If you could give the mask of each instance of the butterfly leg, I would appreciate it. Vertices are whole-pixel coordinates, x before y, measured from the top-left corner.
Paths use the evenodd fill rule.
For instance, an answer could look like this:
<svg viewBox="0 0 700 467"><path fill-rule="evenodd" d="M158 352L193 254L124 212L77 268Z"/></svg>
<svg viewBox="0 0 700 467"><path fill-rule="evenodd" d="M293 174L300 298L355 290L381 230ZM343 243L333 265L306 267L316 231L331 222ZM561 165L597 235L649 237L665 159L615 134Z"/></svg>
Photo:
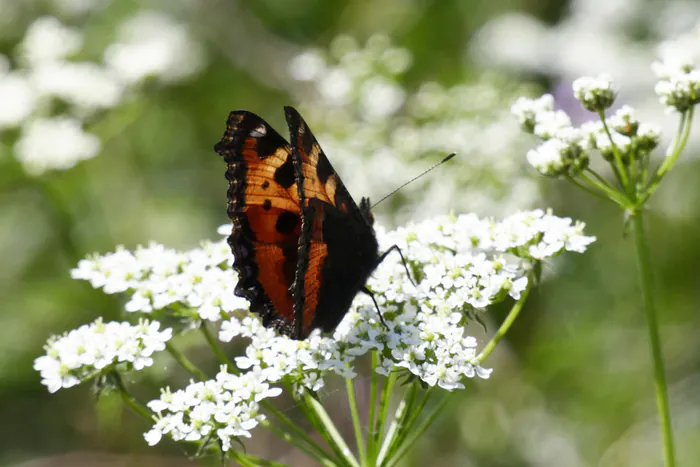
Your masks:
<svg viewBox="0 0 700 467"><path fill-rule="evenodd" d="M376 301L375 297L373 292L365 286L360 290L364 293L369 296L372 300L374 304L381 322L386 329L388 330L389 328L385 321Z"/></svg>
<svg viewBox="0 0 700 467"><path fill-rule="evenodd" d="M414 287L418 286L417 285L412 278L406 261L402 253L401 249L397 245L393 245L393 246L386 250L380 257L376 265L378 265L387 257L389 253L393 251L397 251L400 256L403 265L406 271L409 280Z"/></svg>

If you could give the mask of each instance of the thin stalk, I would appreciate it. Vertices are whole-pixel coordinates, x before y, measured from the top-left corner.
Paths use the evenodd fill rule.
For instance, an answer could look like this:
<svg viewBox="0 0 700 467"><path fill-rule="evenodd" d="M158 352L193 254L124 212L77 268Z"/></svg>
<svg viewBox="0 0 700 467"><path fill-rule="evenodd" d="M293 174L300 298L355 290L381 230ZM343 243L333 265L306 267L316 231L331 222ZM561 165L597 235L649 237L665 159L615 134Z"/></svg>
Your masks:
<svg viewBox="0 0 700 467"><path fill-rule="evenodd" d="M384 465L392 445L398 433L399 427L399 420L404 417L407 409L407 404L405 398L400 401L400 402L396 410L394 419L390 425L382 444L377 460L376 465L380 466Z"/></svg>
<svg viewBox="0 0 700 467"><path fill-rule="evenodd" d="M292 467L287 464L282 463L265 459L260 457L249 454L242 453L237 451L232 451L232 457L243 466L248 467Z"/></svg>
<svg viewBox="0 0 700 467"><path fill-rule="evenodd" d="M370 396L368 422L369 432L367 442L368 460L371 462L376 460L378 453L376 449L376 435L374 431L376 422L376 402L378 391L378 376L376 369L379 363L379 358L376 351L372 351L371 356L371 377Z"/></svg>
<svg viewBox="0 0 700 467"><path fill-rule="evenodd" d="M475 363L482 363L490 354L494 350L496 346L508 331L516 319L523 307L527 299L532 286L533 278L531 273L528 277L528 284L526 288L522 293L520 298L513 306L504 321L491 339L481 352L475 359Z"/></svg>
<svg viewBox="0 0 700 467"><path fill-rule="evenodd" d="M367 452L364 437L362 431L362 426L357 405L355 390L352 378L345 378L346 386L346 390L348 394L348 400L357 446L360 463L363 467L367 467Z"/></svg>
<svg viewBox="0 0 700 467"><path fill-rule="evenodd" d="M331 455L327 452L312 438L302 429L272 404L268 401L262 400L261 405L282 424L291 432L284 431L265 420L262 424L270 429L278 436L303 450L316 459L323 465L330 467L338 465L334 462L330 461ZM310 451L316 452L313 455ZM329 464L323 461L328 460Z"/></svg>
<svg viewBox="0 0 700 467"><path fill-rule="evenodd" d="M449 398L450 393L445 393L441 399L418 427L417 429L411 431L409 436L405 441L400 449L389 459L387 461L386 467L391 467L397 463L416 442L432 424L445 406Z"/></svg>
<svg viewBox="0 0 700 467"><path fill-rule="evenodd" d="M354 456L335 426L333 422L321 404L313 397L305 392L304 397L306 403L313 411L318 420L319 420L328 434L332 444L337 448L333 449L340 454L342 459L346 465L353 467L360 467L360 464Z"/></svg>
<svg viewBox="0 0 700 467"><path fill-rule="evenodd" d="M151 423L155 422L154 421L153 413L149 409L138 402L129 394L124 384L120 374L115 371L111 372L122 399L133 411Z"/></svg>
<svg viewBox="0 0 700 467"><path fill-rule="evenodd" d="M397 429L386 454L384 459L390 459L392 455L400 445L412 420L414 420L417 413L416 409L414 406L418 390L418 384L412 383L404 398L406 405L402 417L395 419Z"/></svg>
<svg viewBox="0 0 700 467"><path fill-rule="evenodd" d="M618 204L617 202L611 199L611 198L589 186L588 186L583 183L579 181L573 176L567 175L566 178L575 185L590 194L606 201L612 201Z"/></svg>
<svg viewBox="0 0 700 467"><path fill-rule="evenodd" d="M611 143L615 162L616 172L620 178L620 182L624 190L629 193L629 179L626 168L623 163L621 154L613 139L605 118L604 111L600 110L598 114L603 125L604 130L608 137Z"/></svg>
<svg viewBox="0 0 700 467"><path fill-rule="evenodd" d="M177 349L168 341L166 344L166 349L181 366L189 373L193 376L202 381L205 381L209 379L207 375L195 365L182 353Z"/></svg>
<svg viewBox="0 0 700 467"><path fill-rule="evenodd" d="M628 199L617 190L609 186L609 184L601 182L598 175L595 172L591 171L588 173L594 174L595 179L590 177L584 172L580 173L581 178L590 184L596 187L606 194L609 198L625 209L628 209L630 203Z"/></svg>
<svg viewBox="0 0 700 467"><path fill-rule="evenodd" d="M411 433L413 427L433 394L433 389L431 386L425 393L421 401L416 408L409 408L409 414L410 418L408 420L401 428L394 444L390 449L388 458L392 458L397 451L402 447L406 440L407 435Z"/></svg>
<svg viewBox="0 0 700 467"><path fill-rule="evenodd" d="M665 465L667 467L675 467L675 459L674 444L668 400L667 387L665 376L664 365L654 298L654 285L652 268L648 244L644 227L643 211L639 210L633 217L632 221L635 234L635 242L639 272L651 350L654 369L654 387L659 418Z"/></svg>
<svg viewBox="0 0 700 467"><path fill-rule="evenodd" d="M314 398L311 395L304 392L301 399L295 398L299 403L299 407L308 421L310 422L318 434L324 439L328 446L332 449L336 456L336 460L339 465L347 465L344 459L344 454L337 444L333 440L329 432L325 429L324 425L314 409L307 401L307 398ZM290 394L295 394L289 383L284 386Z"/></svg>
<svg viewBox="0 0 700 467"><path fill-rule="evenodd" d="M382 390L379 409L379 414L374 427L374 438L375 445L379 445L380 441L384 438L384 427L387 417L391 397L397 377L397 372L392 371L386 379L383 385Z"/></svg>
<svg viewBox="0 0 700 467"><path fill-rule="evenodd" d="M652 178L646 191L639 201L640 205L644 204L658 187L665 174L673 168L679 157L686 145L690 134L693 118L693 106L685 113L684 113L679 124L679 129L677 134L668 150L665 158Z"/></svg>
<svg viewBox="0 0 700 467"><path fill-rule="evenodd" d="M337 467L337 464L331 460L329 454L327 453L316 443L309 445L300 442L290 433L284 431L274 425L267 420L263 420L261 425L271 430L276 435L282 439L297 447L325 467Z"/></svg>

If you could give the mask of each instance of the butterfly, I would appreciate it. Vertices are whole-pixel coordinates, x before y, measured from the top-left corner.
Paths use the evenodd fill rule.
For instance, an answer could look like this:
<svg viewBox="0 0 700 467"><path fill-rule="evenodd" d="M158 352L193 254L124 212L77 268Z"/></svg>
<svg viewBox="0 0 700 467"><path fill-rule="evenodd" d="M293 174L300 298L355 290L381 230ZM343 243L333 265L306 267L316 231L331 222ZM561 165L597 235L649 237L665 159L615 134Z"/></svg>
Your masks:
<svg viewBox="0 0 700 467"><path fill-rule="evenodd" d="M234 111L230 113L224 135L214 148L227 164L226 177L229 183L227 212L234 225L228 241L235 258L233 266L239 278L233 293L250 301L250 310L260 316L264 325L294 339L305 339L313 329L319 328L326 333L334 330L348 311L355 296L361 291L370 295L379 311L371 291L364 286L370 275L391 251L397 250L406 265L401 252L396 245L380 255L369 198L362 198L358 207L349 193L300 114L293 107L284 107L290 134L290 144L259 116L247 111Z"/></svg>

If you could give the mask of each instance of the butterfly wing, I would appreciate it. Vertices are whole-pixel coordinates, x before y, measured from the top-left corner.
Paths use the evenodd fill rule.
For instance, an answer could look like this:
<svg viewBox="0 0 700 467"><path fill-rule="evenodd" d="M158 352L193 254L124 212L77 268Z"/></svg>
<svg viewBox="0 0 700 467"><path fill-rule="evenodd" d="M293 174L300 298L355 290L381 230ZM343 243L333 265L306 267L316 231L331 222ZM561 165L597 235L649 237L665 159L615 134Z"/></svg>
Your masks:
<svg viewBox="0 0 700 467"><path fill-rule="evenodd" d="M292 335L294 327L294 298L292 294L292 287L299 259L299 243L301 232L301 211L291 149L288 143L260 117L247 111L235 111L230 113L224 135L214 149L222 156L227 164L226 177L229 181L228 196L228 214L233 223L232 233L228 240L235 257L234 268L240 277L235 289L236 295L249 299L251 311L260 315L265 326L273 326L283 333Z"/></svg>
<svg viewBox="0 0 700 467"><path fill-rule="evenodd" d="M369 215L369 207L362 211L355 203L305 122L296 110L285 106L285 115L289 126L293 160L296 173L298 196L301 208L302 227L294 287L294 309L295 321L294 338L305 338L312 329L319 327L325 331L332 331L345 315L358 291L364 287L367 279L376 266L378 259L378 245Z"/></svg>

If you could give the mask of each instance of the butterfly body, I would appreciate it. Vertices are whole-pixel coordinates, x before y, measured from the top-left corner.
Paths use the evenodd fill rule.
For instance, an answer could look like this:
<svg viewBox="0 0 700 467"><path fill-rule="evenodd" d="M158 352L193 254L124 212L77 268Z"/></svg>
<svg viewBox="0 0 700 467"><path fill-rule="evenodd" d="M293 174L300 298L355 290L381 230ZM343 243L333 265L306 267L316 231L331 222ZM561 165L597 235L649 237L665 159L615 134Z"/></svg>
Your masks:
<svg viewBox="0 0 700 467"><path fill-rule="evenodd" d="M223 138L214 148L227 162L228 196L228 214L234 224L229 240L235 259L233 266L240 277L234 293L249 300L251 311L260 315L265 326L270 326L295 339L304 339L315 327L329 332L336 327L347 312L356 294L363 289L368 278L380 261L369 200L364 197L358 207L343 184L306 124L296 110L286 107L285 112L290 132L290 144L257 115L246 111L231 111Z"/></svg>

